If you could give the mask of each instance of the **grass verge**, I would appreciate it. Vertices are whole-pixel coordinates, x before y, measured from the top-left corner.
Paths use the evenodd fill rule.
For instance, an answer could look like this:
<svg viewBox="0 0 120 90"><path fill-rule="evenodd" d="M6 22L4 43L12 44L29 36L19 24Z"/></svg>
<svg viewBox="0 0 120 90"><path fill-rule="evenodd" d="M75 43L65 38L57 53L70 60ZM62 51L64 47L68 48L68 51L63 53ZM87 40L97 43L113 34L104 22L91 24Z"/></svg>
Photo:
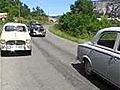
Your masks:
<svg viewBox="0 0 120 90"><path fill-rule="evenodd" d="M54 26L53 26L49 28L49 31L56 35L69 40L74 42L81 43L89 41L86 39L80 39L80 37L75 37L67 33L63 32Z"/></svg>

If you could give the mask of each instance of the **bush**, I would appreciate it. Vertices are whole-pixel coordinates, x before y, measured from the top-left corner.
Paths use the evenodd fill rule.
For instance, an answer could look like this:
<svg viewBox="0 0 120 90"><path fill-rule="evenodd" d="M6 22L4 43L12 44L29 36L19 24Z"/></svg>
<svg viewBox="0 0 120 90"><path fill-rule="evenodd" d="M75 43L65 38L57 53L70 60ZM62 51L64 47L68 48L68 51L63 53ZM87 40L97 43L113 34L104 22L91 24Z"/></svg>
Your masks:
<svg viewBox="0 0 120 90"><path fill-rule="evenodd" d="M114 26L116 25L114 20L113 22L111 19L111 21L107 19L107 16L103 17L101 17L101 20L98 20L96 15L93 12L93 8L91 0L76 0L74 4L72 4L70 8L71 10L72 11L68 12L60 17L59 21L58 26L60 30L69 34L76 37L86 38L90 38L99 30L103 28L110 27L110 26Z"/></svg>
<svg viewBox="0 0 120 90"><path fill-rule="evenodd" d="M61 30L70 34L76 37L81 37L81 35L83 39L84 38L90 37L99 30L103 28L109 27L113 25L111 21L107 20L107 17L102 17L100 21L93 15L89 16L91 15L81 14L72 14L68 13L64 15L60 18L59 23L59 25L58 25Z"/></svg>

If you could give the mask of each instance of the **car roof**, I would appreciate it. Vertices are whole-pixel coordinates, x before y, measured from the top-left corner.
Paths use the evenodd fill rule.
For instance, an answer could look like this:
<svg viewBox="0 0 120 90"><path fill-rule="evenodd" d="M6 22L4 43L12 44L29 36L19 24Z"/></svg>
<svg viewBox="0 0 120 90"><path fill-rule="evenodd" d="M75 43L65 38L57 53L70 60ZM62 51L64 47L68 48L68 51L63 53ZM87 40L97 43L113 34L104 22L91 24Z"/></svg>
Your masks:
<svg viewBox="0 0 120 90"><path fill-rule="evenodd" d="M26 26L26 25L22 23L18 23L10 22L11 23L6 23L4 26L12 25L17 26Z"/></svg>
<svg viewBox="0 0 120 90"><path fill-rule="evenodd" d="M39 25L43 25L40 23L32 23L30 24Z"/></svg>
<svg viewBox="0 0 120 90"><path fill-rule="evenodd" d="M110 28L105 28L98 31L97 33L93 38L91 42L94 42L92 43L96 42L96 41L99 37L101 34L101 33L109 31L114 32L120 32L120 27L108 27Z"/></svg>
<svg viewBox="0 0 120 90"><path fill-rule="evenodd" d="M110 28L105 28L100 30L100 32L109 31L120 31L120 27L108 27Z"/></svg>

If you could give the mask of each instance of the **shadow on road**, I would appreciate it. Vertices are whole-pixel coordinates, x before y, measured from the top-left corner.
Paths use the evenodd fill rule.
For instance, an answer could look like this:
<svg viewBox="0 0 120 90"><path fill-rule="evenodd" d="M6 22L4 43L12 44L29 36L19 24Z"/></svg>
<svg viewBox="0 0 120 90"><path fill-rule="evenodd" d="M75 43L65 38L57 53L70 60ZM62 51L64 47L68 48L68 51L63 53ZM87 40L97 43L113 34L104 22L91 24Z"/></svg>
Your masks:
<svg viewBox="0 0 120 90"><path fill-rule="evenodd" d="M120 90L114 86L110 84L104 80L99 76L95 74L94 74L90 77L86 76L84 70L83 66L79 63L75 64L72 63L73 68L75 68L80 74L86 78L92 83L96 86L101 90Z"/></svg>
<svg viewBox="0 0 120 90"><path fill-rule="evenodd" d="M36 38L34 37L39 37L44 38L46 36L42 35L31 35L29 36Z"/></svg>
<svg viewBox="0 0 120 90"><path fill-rule="evenodd" d="M30 56L32 54L28 53L24 53L19 52L15 53L6 53L0 57L12 57L25 56Z"/></svg>

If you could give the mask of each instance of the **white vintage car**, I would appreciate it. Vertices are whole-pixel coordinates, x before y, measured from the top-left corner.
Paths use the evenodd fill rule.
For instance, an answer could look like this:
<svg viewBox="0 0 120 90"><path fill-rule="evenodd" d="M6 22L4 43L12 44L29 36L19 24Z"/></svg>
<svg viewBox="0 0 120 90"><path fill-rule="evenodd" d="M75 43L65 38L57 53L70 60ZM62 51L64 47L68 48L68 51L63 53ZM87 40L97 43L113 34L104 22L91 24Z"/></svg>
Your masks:
<svg viewBox="0 0 120 90"><path fill-rule="evenodd" d="M28 29L26 25L21 23L6 23L3 27L3 28L0 38L0 42L1 56L5 54L7 53L5 52L11 52L9 53L15 52L13 53L18 52L27 52L30 56L31 54L32 46L31 42L31 38L29 34Z"/></svg>

